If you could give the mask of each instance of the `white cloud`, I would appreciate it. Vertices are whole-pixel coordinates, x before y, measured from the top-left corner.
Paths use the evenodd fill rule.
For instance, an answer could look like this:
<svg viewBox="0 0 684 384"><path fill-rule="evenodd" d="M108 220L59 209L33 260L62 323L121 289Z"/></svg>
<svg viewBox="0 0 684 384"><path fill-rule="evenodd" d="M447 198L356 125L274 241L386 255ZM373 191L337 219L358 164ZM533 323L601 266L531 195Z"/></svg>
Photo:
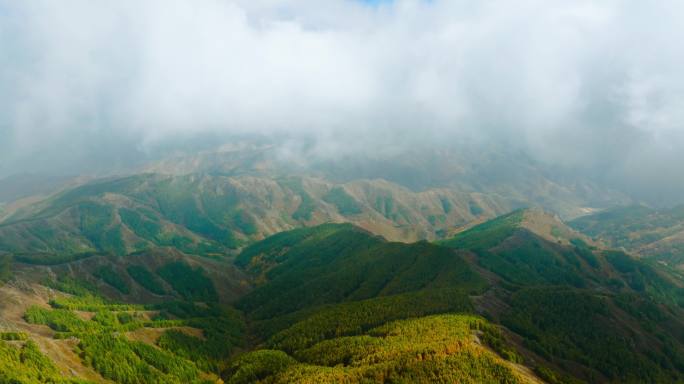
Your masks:
<svg viewBox="0 0 684 384"><path fill-rule="evenodd" d="M150 143L176 134L194 132L293 132L328 137L353 135L365 138L414 137L448 139L465 135L506 140L543 160L624 173L621 167L641 155L648 164L672 163L672 156L660 159L660 145L683 152L684 54L679 40L684 34L684 3L673 0L654 2L622 1L519 1L401 0L372 7L353 0L132 1L46 0L0 1L0 126L3 173L29 163L31 158L85 159L94 152L74 157L81 147L97 146L113 152L132 143ZM684 155L676 155L674 159L684 163Z"/></svg>

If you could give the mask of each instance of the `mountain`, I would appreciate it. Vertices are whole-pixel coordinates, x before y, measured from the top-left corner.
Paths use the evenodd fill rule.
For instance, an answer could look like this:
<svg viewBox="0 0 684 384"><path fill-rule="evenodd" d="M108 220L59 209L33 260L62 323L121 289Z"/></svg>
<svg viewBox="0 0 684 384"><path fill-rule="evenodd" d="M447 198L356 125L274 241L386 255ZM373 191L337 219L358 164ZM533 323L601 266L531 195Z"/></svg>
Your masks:
<svg viewBox="0 0 684 384"><path fill-rule="evenodd" d="M517 179L491 175L480 168L474 169L448 152L439 152L432 157L416 155L413 163L398 159L384 160L351 160L336 165L322 160L314 160L300 167L288 167L277 161L278 149L241 146L220 152L211 152L179 157L171 170L164 161L148 167L158 172L97 179L67 188L46 198L35 196L7 206L0 216L0 251L9 252L28 262L48 259L52 262L95 254L112 254L121 255L157 247L173 246L187 253L203 255L225 254L280 231L330 222L349 222L392 240L402 241L431 240L446 238L467 227L519 207L538 205L550 208L564 216L572 217L621 198L610 192L580 184L568 185L547 179L530 164L517 171L525 174L524 183L512 182ZM423 174L443 175L416 183L413 176ZM387 173L394 182L376 178L389 168L396 169ZM505 161L496 158L492 160L491 169ZM447 179L460 181L447 183Z"/></svg>
<svg viewBox="0 0 684 384"><path fill-rule="evenodd" d="M346 148L323 146L318 142L285 137L274 139L241 137L233 139L227 144L198 151L180 151L133 171L135 173L155 173L173 175L186 175L197 173L231 176L250 176L275 179L292 176L324 179L338 185L361 180L385 180L414 192L446 189L467 194L476 193L506 204L506 211L520 207L539 206L558 213L567 220L596 210L632 202L629 196L566 170L537 161L504 145L489 145L489 151L467 142L411 143L410 148L378 147L371 151L356 151Z"/></svg>
<svg viewBox="0 0 684 384"><path fill-rule="evenodd" d="M684 206L675 207L670 209L656 209L641 205L614 208L576 219L569 223L577 229L613 248L621 248L643 257L653 259L677 269L684 270Z"/></svg>
<svg viewBox="0 0 684 384"><path fill-rule="evenodd" d="M404 244L387 242L351 226L327 226L282 233L246 248L236 261L259 282L256 288L235 304L245 312L256 333L267 340L266 346L295 354L330 338L351 336L393 320L408 317L419 317L442 312L478 313L506 327L507 339L519 343L515 346L526 361L536 362L536 372L547 372L548 368L591 382L667 382L681 380L684 323L681 319L684 292L679 278L621 252L593 249L575 232L550 215L535 210L515 212L473 228L439 245L426 243Z"/></svg>
<svg viewBox="0 0 684 384"><path fill-rule="evenodd" d="M502 148L489 152L475 151L463 145L428 148L417 144L408 154L384 148L371 155L332 150L327 154L315 142L298 147L286 138L281 141L242 137L220 147L164 155L120 176L43 179L42 185L39 177L18 176L0 182L0 191L7 190L11 198L25 197L0 208L0 252L11 253L19 260L35 263L56 263L92 255L121 255L162 247L174 247L185 253L216 257L231 253L249 244L281 231L331 222L349 222L391 240L407 242L444 239L471 226L521 207L542 206L567 219L630 200L621 194L558 170L553 170L518 153Z"/></svg>
<svg viewBox="0 0 684 384"><path fill-rule="evenodd" d="M146 174L92 182L60 193L50 198L17 211L0 224L0 250L16 254L19 259L29 262L55 262L97 253L121 255L162 246L173 246L186 253L214 256L230 252L251 242L284 230L327 222L351 222L388 238L406 241L444 236L451 230L505 210L505 203L476 193L467 194L445 189L414 192L383 180L363 180L337 185L320 179L290 177L281 179L258 178L251 176L232 177L201 174L178 176Z"/></svg>
<svg viewBox="0 0 684 384"><path fill-rule="evenodd" d="M425 242L414 244L392 243L349 224L328 224L284 233L266 239L243 252L235 265L244 267L245 277L263 274L244 264L250 254L268 246L285 247L293 238L306 239L316 249L324 246L318 242L327 238L327 246L339 251L346 249L352 260L359 260L365 248L373 248L373 257L383 257L391 265L393 256L402 256L403 268L420 268L396 280L397 289L381 293L373 291L376 285L367 284L368 293L346 298L350 307L320 306L314 303L337 303L336 296L318 298L311 294L302 308L307 314L327 318L330 311L341 311L339 319L365 313L374 318L373 327L362 327L364 333L351 332L340 338L311 343L302 349L255 349L253 345L266 334L255 330L262 325L225 305L233 299L222 288L241 278L237 269L232 276L219 270L231 270L226 261L187 256L172 249L114 257L95 256L51 266L16 264L13 279L0 289L0 338L0 347L11 352L37 345L38 358L46 363L40 369L22 357L0 356L0 372L9 380L46 382L62 376L102 382L108 380L124 383L153 382L177 383L218 382L219 373L229 382L322 382L380 380L443 381L537 383L536 375L510 358L506 359L490 348L488 343L503 343L497 327L479 317L463 315L426 316L455 310L461 312L471 307L465 290L479 291L484 283L461 259L450 260L451 251ZM445 281L426 291L415 291L419 282L401 289L402 282L409 282L435 266L418 261L438 258L443 267L453 270L437 279ZM253 299L256 307L264 302L243 293L235 306L242 308ZM253 278L255 286L273 292L267 279ZM462 288L442 289L455 277L464 283ZM374 351L376 364L367 361L369 347ZM291 329L279 328L284 332L298 333L297 325ZM306 332L316 332L316 326L304 326ZM391 275L390 271L371 280L383 279ZM327 283L321 278L316 284L324 289ZM344 368L337 361L355 365ZM288 342L302 339L285 337ZM376 317L386 313L383 322Z"/></svg>
<svg viewBox="0 0 684 384"><path fill-rule="evenodd" d="M53 265L40 265L15 263L12 273L22 279L26 279L43 283L43 280L57 277L77 280L98 292L116 301L145 304L157 303L173 300L197 300L210 299L217 302L226 303L232 302L249 291L250 285L244 273L232 264L209 258L184 254L173 247L167 247L130 254L124 257L96 255L90 257ZM36 277L43 276L42 280Z"/></svg>
<svg viewBox="0 0 684 384"><path fill-rule="evenodd" d="M536 230L528 225L530 215L537 216L538 212L518 211L471 229L446 242L445 245L470 250L479 266L494 274L504 292L497 295L486 295L476 305L486 317L496 319L521 337L525 345L539 355L549 358L566 370L591 382L609 380L624 382L664 382L682 380L671 377L660 368L667 365L675 372L681 369L680 353L672 349L680 350L682 325L679 318L683 302L682 280L655 264L640 261L620 251L604 250L589 245L580 238L570 238L571 246L559 241L551 242L535 234ZM629 360L629 365L641 367L633 370L622 365ZM555 232L573 232L566 228ZM663 361L671 357L675 357L668 364Z"/></svg>
<svg viewBox="0 0 684 384"><path fill-rule="evenodd" d="M555 217L540 210L518 210L465 231L452 238L440 242L443 246L469 250L477 259L479 264L503 278L509 284L565 284L583 288L603 276L611 275L612 271L603 270L610 264L601 259L600 252L594 252L583 236L569 228Z"/></svg>
<svg viewBox="0 0 684 384"><path fill-rule="evenodd" d="M478 293L485 287L485 281L471 269L467 263L448 249L425 242L410 244L390 242L348 224L329 224L321 226L280 233L246 248L235 261L254 277L258 287L238 301L237 306L255 319L270 321L308 307L394 295L426 289L435 290L458 287L462 291L461 295Z"/></svg>
<svg viewBox="0 0 684 384"><path fill-rule="evenodd" d="M0 287L0 370L0 379L45 382L61 377L99 382L241 383L328 382L418 382L579 383L583 382L660 383L684 382L684 280L670 269L616 250L608 250L542 209L519 210L462 230L449 238L432 242L396 242L351 223L312 224L280 232L233 251L219 240L191 232L224 254L187 254L178 247L157 247L124 254L96 254L39 265L7 253L7 283ZM116 179L106 192L128 197L139 210L149 188L196 176L154 176L141 180ZM106 199L112 196L82 190L63 193L14 219L14 224L55 217L54 206L80 207L83 196Z"/></svg>

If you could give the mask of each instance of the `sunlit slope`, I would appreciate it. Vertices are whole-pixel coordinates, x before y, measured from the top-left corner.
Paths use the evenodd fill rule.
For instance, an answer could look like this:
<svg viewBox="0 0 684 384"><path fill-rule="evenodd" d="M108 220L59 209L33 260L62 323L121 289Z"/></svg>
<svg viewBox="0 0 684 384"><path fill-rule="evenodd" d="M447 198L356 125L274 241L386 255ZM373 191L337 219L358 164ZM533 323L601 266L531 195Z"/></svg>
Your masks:
<svg viewBox="0 0 684 384"><path fill-rule="evenodd" d="M533 209L516 211L472 228L459 234L454 238L439 242L445 246L472 252L477 258L478 265L492 271L507 283L523 285L540 284L567 285L579 288L588 288L611 285L615 288L620 288L647 291L655 296L674 298L679 282L677 278L651 264L639 261L620 251L606 250L589 244L587 238L569 228L555 217L540 210Z"/></svg>
<svg viewBox="0 0 684 384"><path fill-rule="evenodd" d="M279 350L261 350L245 354L237 359L225 375L228 383L361 383L365 382L460 383L535 383L540 382L526 370L500 357L481 342L480 337L489 337L495 329L483 319L471 316L457 315L440 315L407 320L395 321L362 332L354 336L337 337L311 344L292 352L292 357Z"/></svg>
<svg viewBox="0 0 684 384"><path fill-rule="evenodd" d="M138 305L112 301L100 295L88 285L74 279L45 280L49 288L33 283L14 284L0 288L1 306L0 337L9 340L10 336L18 335L16 340L0 342L0 350L7 349L8 353L0 354L0 377L18 379L17 383L42 383L85 382L136 384L141 383L220 383L218 376L228 359L243 343L244 325L238 313L209 301L200 304L178 301L168 301L158 304ZM28 346L32 358L23 357ZM19 371L4 371L15 366ZM33 350L38 350L44 357L37 356ZM30 360L40 358L40 365ZM38 347L30 349L33 342Z"/></svg>

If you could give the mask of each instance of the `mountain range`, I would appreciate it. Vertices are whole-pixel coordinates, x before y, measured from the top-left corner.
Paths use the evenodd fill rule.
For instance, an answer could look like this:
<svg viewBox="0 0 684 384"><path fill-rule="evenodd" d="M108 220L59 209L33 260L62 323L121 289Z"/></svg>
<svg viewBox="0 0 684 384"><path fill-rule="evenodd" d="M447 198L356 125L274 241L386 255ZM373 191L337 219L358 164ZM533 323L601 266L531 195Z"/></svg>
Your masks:
<svg viewBox="0 0 684 384"><path fill-rule="evenodd" d="M493 174L505 161L491 154L479 167L447 153L436 153L398 164L376 159L350 159L341 165L319 158L282 163L282 150L268 146L238 146L160 161L127 175L61 180L48 188L15 188L3 207L0 225L0 360L0 382L237 383L409 382L522 383L684 383L684 283L679 238L684 226L681 209L657 209L631 204L629 197L576 180L545 176L545 171L520 158Z"/></svg>
<svg viewBox="0 0 684 384"><path fill-rule="evenodd" d="M639 260L621 251L610 250L541 209L517 210L437 241L396 242L351 223L309 225L268 236L219 257L212 253L194 255L173 246L156 247L125 254L81 254L78 258L58 260L34 254L29 263L16 254L8 282L1 288L3 337L22 339L3 342L3 348L33 348L46 356L53 376L31 376L29 366L21 380L44 380L62 375L96 382L106 379L124 383L155 382L225 381L235 383L407 381L420 382L672 382L681 381L684 362L684 280L675 272L647 259ZM215 251L231 249L214 239ZM116 350L116 358L107 349Z"/></svg>

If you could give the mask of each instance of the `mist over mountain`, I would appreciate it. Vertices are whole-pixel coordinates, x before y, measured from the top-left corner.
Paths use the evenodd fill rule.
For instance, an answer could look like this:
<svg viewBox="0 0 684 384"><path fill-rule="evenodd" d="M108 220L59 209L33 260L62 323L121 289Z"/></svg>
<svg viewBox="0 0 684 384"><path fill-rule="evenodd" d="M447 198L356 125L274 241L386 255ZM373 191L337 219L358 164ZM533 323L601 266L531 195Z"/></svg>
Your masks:
<svg viewBox="0 0 684 384"><path fill-rule="evenodd" d="M481 3L407 0L379 2L349 1L208 1L198 5L180 1L124 1L106 5L77 0L60 3L40 0L25 2L0 1L0 44L4 53L0 67L0 176L26 172L66 174L118 172L154 159L161 148L191 142L186 149L239 134L264 135L278 141L282 133L339 161L349 156L409 152L417 145L453 143L471 148L473 152L495 152L501 146L549 167L568 170L574 176L594 180L651 204L681 203L684 189L680 171L684 133L681 126L684 80L680 70L684 62L677 36L682 35L681 3L673 0L655 3L522 1Z"/></svg>
<svg viewBox="0 0 684 384"><path fill-rule="evenodd" d="M0 383L242 384L317 383L499 383L503 384L684 383L684 49L684 3L680 1L500 0L119 0L0 0Z"/></svg>

